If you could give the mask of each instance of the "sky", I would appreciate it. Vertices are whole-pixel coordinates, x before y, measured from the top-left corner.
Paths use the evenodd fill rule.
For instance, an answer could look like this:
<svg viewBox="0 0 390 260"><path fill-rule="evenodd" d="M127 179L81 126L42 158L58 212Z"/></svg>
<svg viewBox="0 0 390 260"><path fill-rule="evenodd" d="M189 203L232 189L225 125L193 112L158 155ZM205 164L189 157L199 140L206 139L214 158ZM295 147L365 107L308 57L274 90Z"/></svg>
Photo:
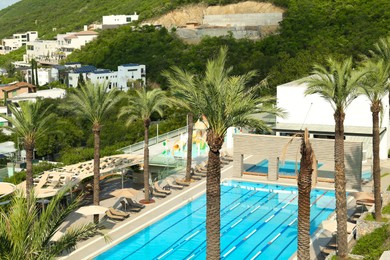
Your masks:
<svg viewBox="0 0 390 260"><path fill-rule="evenodd" d="M21 0L0 0L0 10L5 8Z"/></svg>

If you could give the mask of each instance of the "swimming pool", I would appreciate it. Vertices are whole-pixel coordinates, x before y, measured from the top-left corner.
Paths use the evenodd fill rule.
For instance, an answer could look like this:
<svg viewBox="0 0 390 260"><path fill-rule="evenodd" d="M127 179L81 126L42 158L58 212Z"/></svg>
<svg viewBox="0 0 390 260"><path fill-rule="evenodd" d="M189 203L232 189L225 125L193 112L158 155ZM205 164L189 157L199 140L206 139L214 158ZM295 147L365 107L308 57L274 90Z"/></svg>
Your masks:
<svg viewBox="0 0 390 260"><path fill-rule="evenodd" d="M298 209L297 204L298 196L296 187L232 181L221 183L221 258L236 259L287 259L297 251L297 215ZM205 229L206 203L205 194L155 223L101 254L96 259L205 259L206 252ZM311 226L310 231L312 235L319 225L335 209L335 196L333 191L314 189L311 194Z"/></svg>
<svg viewBox="0 0 390 260"><path fill-rule="evenodd" d="M284 161L283 163L279 162L279 175L295 176L295 169L297 168L298 172L300 168L300 162L290 161ZM252 166L246 170L246 172L263 173L268 173L268 160L266 159L257 164ZM318 163L318 168L320 168L323 164L324 163Z"/></svg>

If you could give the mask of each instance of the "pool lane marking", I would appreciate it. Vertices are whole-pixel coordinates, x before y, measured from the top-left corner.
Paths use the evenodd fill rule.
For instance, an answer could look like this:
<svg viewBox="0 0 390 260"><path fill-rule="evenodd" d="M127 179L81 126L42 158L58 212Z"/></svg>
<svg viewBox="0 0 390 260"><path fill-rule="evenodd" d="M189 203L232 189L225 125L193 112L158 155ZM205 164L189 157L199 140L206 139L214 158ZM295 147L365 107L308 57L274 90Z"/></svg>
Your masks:
<svg viewBox="0 0 390 260"><path fill-rule="evenodd" d="M199 230L198 230L186 238L184 239L187 241L196 235L201 231Z"/></svg>
<svg viewBox="0 0 390 260"><path fill-rule="evenodd" d="M191 232L196 229L200 226L204 224L207 221L204 221L202 222L193 228L185 234L176 240L172 245L174 245L177 243L179 243L179 244L175 246L171 247L174 249L181 245L182 244L186 241L189 241L187 240L181 241L180 244L179 242L185 235ZM234 204L236 201L241 199L242 198L241 196L229 204L225 206L226 207L222 210L225 211L222 215L223 216L230 212L232 210L228 209L227 209L230 205ZM242 196L246 199L244 201L248 200L251 197L255 194L257 193L250 190L249 190ZM201 229L199 229L197 233L198 233L203 230ZM235 188L237 187L232 187L229 191ZM153 258L155 259L159 259L158 256L157 258ZM197 235L196 233L194 236ZM267 184L263 185L266 186L266 185ZM224 194L228 192L223 193Z"/></svg>
<svg viewBox="0 0 390 260"><path fill-rule="evenodd" d="M126 255L121 258L122 260L127 258L140 250L146 246L160 235L164 232L166 231L180 222L187 218L191 216L196 212L200 210L206 206L206 204L202 204L202 206L201 206L194 211L193 211L189 214L183 217L177 221L173 224L161 231L157 234L151 239L149 241L127 255ZM229 193L228 192L234 189L234 187L231 188L221 194ZM226 207L230 206L231 204L235 202L234 200L233 202L227 205ZM168 214L167 216L169 216ZM249 194L249 191L248 192Z"/></svg>
<svg viewBox="0 0 390 260"><path fill-rule="evenodd" d="M264 246L260 249L260 251L256 254L257 256L261 254L261 252L263 252L279 237L290 227L296 222L298 218L296 217L285 227L272 239ZM323 193L311 203L310 207L313 205L327 193L329 191L326 191ZM273 230L270 234L271 234L280 227L282 226L285 221L284 221ZM255 246L247 255L245 258L248 258L251 253L257 248ZM296 211L289 215L288 219L295 214L298 210L297 208L297 211ZM257 244L259 245L265 241L267 239L265 238L259 243ZM256 258L251 258L251 260L254 259ZM316 218L318 216L317 214ZM328 205L330 204L329 202Z"/></svg>
<svg viewBox="0 0 390 260"><path fill-rule="evenodd" d="M246 237L241 240L234 246L233 245L233 250L230 249L227 253L223 255L222 259L225 258L232 252L250 238L251 237L246 238ZM266 223L276 215L280 213L281 212L283 208L279 208L281 209L278 209L276 213L275 213L269 218L258 226L258 227L253 230L253 234L251 236L256 232L262 228ZM296 196L288 202L287 205L292 203L298 196ZM292 213L289 217L293 214L295 213ZM274 232L274 230L270 233ZM226 248L222 250L224 250L227 248L225 247ZM228 245L229 246L231 243ZM282 223L284 223L283 221Z"/></svg>
<svg viewBox="0 0 390 260"><path fill-rule="evenodd" d="M206 243L206 241L203 241L200 245L188 254L185 258L188 260L192 258L201 252L206 248L206 246L200 247ZM245 219L248 217L259 208L274 198L277 194L275 192L273 195L264 202L259 205L253 210L249 213L248 213L242 218ZM255 205L263 200L263 199L271 194L269 191L267 191L268 193L260 199L251 205ZM220 236L222 237L224 235L232 229L233 228L229 227L227 229L222 232ZM230 221L221 228L222 229L228 226L234 219L233 219ZM276 206L280 205L281 204L286 200L290 197L288 197L285 199L277 205ZM236 218L245 213L247 211L243 211L242 213L237 216L236 217ZM272 211L271 209L270 211L266 213L263 217ZM187 256L190 255L190 257ZM200 248L200 249L196 249L199 248Z"/></svg>
<svg viewBox="0 0 390 260"><path fill-rule="evenodd" d="M253 192L251 193L251 190L250 190L244 194L244 196L238 198L231 203L230 204L230 205L239 200L242 198L244 198L243 202L244 202L251 198L252 196L256 194L256 192ZM179 247L188 241L189 240L179 241L184 237L182 236L173 243L172 245L175 245L171 248L175 249ZM206 221L204 221L202 222L189 231L190 232L195 229L203 225ZM229 209L225 211L221 216L222 217L231 212L231 209ZM206 228L201 228L199 229L198 229L195 235L191 237L191 238L198 234L200 232ZM235 188L239 188L236 186L232 187ZM267 196L266 194L262 199ZM225 207L225 208L226 209L228 206ZM252 194L248 194L250 193ZM265 185L266 187L266 184Z"/></svg>
<svg viewBox="0 0 390 260"><path fill-rule="evenodd" d="M229 209L231 211L232 210L241 204L240 202L238 203L234 206Z"/></svg>
<svg viewBox="0 0 390 260"><path fill-rule="evenodd" d="M335 198L332 198L334 199L330 200L328 204L317 214L316 215L310 222L311 223L326 209L329 205L335 201ZM277 259L283 252L286 248L290 246L290 244L297 238L293 238L281 251L280 249L280 252L276 257L275 259ZM254 257L253 259L255 259Z"/></svg>
<svg viewBox="0 0 390 260"><path fill-rule="evenodd" d="M244 219L251 215L254 212L263 205L265 204L274 198L278 193L273 193L273 195L265 202L258 206L244 217ZM196 251L195 252L196 249L189 253L192 254L189 258L186 257L186 259L192 259L191 258L197 255L201 252L205 250L206 247L204 246ZM289 196L285 198L275 206L275 208L280 205L284 202L290 198L291 194L295 194L294 193L290 193L290 196ZM266 216L275 209L273 208L264 214L257 222L264 218ZM221 237L231 230L233 228L228 228L221 233ZM251 232L253 233L247 236L249 239L249 236L250 236L258 230L254 230ZM205 241L198 246L198 248L207 242ZM242 233L244 233L250 229L254 224L252 226L247 229ZM270 190L267 190L268 193L271 193ZM260 202L261 200L257 202L254 205ZM232 243L234 242L232 241L227 247ZM222 251L223 251L227 248L225 247ZM286 188L288 187L285 187L282 189ZM225 224L225 226L223 228L227 226ZM295 198L297 197L296 195Z"/></svg>

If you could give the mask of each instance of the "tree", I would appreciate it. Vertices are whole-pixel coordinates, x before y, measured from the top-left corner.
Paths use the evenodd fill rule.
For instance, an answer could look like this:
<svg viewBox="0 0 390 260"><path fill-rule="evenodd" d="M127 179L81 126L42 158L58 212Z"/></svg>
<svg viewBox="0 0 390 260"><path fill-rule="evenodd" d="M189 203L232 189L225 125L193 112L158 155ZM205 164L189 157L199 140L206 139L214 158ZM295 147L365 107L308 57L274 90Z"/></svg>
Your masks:
<svg viewBox="0 0 390 260"><path fill-rule="evenodd" d="M149 184L149 129L151 121L151 116L154 112L162 116L163 114L163 108L169 104L169 100L161 89L155 89L148 91L144 88L141 89L135 90L135 95L129 97L127 105L121 108L119 115L119 117L128 116L127 125L130 125L133 121L141 119L143 121L144 129L144 177L145 203L150 203Z"/></svg>
<svg viewBox="0 0 390 260"><path fill-rule="evenodd" d="M17 137L22 137L24 148L26 152L26 195L29 196L32 188L33 188L33 179L32 162L34 150L37 141L54 131L53 119L54 115L50 112L51 106L43 107L41 101L37 100L36 102L19 102L19 109L12 103L9 104L9 108L13 116L8 116L2 115L2 117L9 121L12 126L6 128L17 135Z"/></svg>
<svg viewBox="0 0 390 260"><path fill-rule="evenodd" d="M190 111L187 115L188 121L188 128L187 135L188 133L187 146L187 156L186 173L185 180L186 182L190 182L191 180L191 175L192 157L192 147L193 123L193 115Z"/></svg>
<svg viewBox="0 0 390 260"><path fill-rule="evenodd" d="M181 100L181 105L196 114L204 115L208 122L207 136L207 140L210 150L208 156L207 181L206 188L207 210L206 230L207 240L207 259L220 259L220 180L221 176L220 157L220 150L222 147L227 129L232 126L247 126L264 129L268 129L262 121L253 117L253 114L268 112L279 115L281 111L268 104L275 99L268 97L256 97L257 87L247 87L247 83L255 76L255 72L250 72L241 76L229 76L233 68L225 68L225 64L227 52L227 48L223 47L216 58L208 61L204 75L200 75L196 76L177 67L173 67L171 72L164 72L174 96Z"/></svg>
<svg viewBox="0 0 390 260"><path fill-rule="evenodd" d="M371 104L370 108L372 113L372 118L373 126L372 130L373 142L373 172L374 186L375 208L375 220L380 222L382 217L381 214L382 207L381 196L381 185L380 162L380 140L379 121L380 123L379 115L383 110L382 100L389 92L390 85L388 80L390 72L390 63L381 59L378 61L369 60L364 63L363 70L365 74L362 81L361 88L361 92L370 100Z"/></svg>
<svg viewBox="0 0 390 260"><path fill-rule="evenodd" d="M307 129L305 129L304 135L301 142L301 154L300 171L298 177L298 259L306 260L310 260L310 196L312 181L313 163L317 163L314 160L314 154L310 143Z"/></svg>
<svg viewBox="0 0 390 260"><path fill-rule="evenodd" d="M335 129L335 146L334 150L335 164L335 179L336 201L336 212L338 239L338 255L342 258L346 258L348 253L347 232L347 216L346 193L345 164L344 166L344 127L345 111L348 106L358 95L358 83L361 78L361 73L353 70L353 65L352 58L348 58L340 62L328 57L328 66L314 65L314 70L311 76L303 79L299 82L307 83L308 87L304 95L319 94L323 98L330 103L334 111Z"/></svg>
<svg viewBox="0 0 390 260"><path fill-rule="evenodd" d="M77 88L81 88L81 87L85 86L85 81L82 73L80 73L78 79Z"/></svg>
<svg viewBox="0 0 390 260"><path fill-rule="evenodd" d="M74 93L70 94L69 99L69 103L74 106L70 108L76 113L85 118L92 124L92 130L94 137L94 174L93 197L94 205L99 205L100 199L99 195L100 191L99 180L100 182L100 135L103 124L116 104L122 99L122 95L115 90L108 91L107 85L103 85L101 84L95 85L88 81L85 86L82 88L75 89ZM94 220L96 224L98 221L98 215L94 215Z"/></svg>
<svg viewBox="0 0 390 260"><path fill-rule="evenodd" d="M58 240L54 241L52 239L68 215L77 209L80 199L76 199L66 207L61 205L60 202L68 189L62 189L51 199L49 204L44 209L40 210L37 206L39 203L33 193L26 200L20 193L13 196L9 207L0 207L0 259L26 259L30 260L35 259L53 259L62 252L73 249L78 241L100 233L96 225L92 223L68 229Z"/></svg>

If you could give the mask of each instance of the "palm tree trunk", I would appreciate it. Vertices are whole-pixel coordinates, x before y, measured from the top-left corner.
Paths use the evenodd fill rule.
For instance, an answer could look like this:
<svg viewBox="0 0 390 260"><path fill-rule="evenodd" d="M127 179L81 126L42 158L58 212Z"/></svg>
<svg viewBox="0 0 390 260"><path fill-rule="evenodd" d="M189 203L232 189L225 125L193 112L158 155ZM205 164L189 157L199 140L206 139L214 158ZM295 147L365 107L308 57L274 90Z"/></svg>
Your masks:
<svg viewBox="0 0 390 260"><path fill-rule="evenodd" d="M215 260L220 259L220 181L221 177L220 156L220 150L222 146L223 142L223 137L216 136L210 131L208 131L207 136L207 142L210 149L208 157L207 177L206 190L207 208L206 217L206 221L207 257L208 260Z"/></svg>
<svg viewBox="0 0 390 260"><path fill-rule="evenodd" d="M33 152L34 148L32 144L25 144L26 156L26 195L28 200L31 193L32 188L34 187L33 182L32 162L33 158Z"/></svg>
<svg viewBox="0 0 390 260"><path fill-rule="evenodd" d="M336 209L337 231L338 256L343 259L347 258L348 251L347 232L347 215L346 192L346 180L345 176L344 153L344 125L345 113L339 109L337 109L334 114L335 124L335 180L336 202Z"/></svg>
<svg viewBox="0 0 390 260"><path fill-rule="evenodd" d="M374 186L375 208L375 221L381 221L382 217L381 212L382 208L381 201L381 188L380 165L380 159L379 155L380 149L380 145L379 122L379 113L381 109L380 102L375 102L377 103L373 103L371 107L373 123L373 172Z"/></svg>
<svg viewBox="0 0 390 260"><path fill-rule="evenodd" d="M95 125L97 126L93 126L94 142L94 175L93 196L93 201L94 205L99 205L100 199L100 136L101 126L99 125ZM99 215L94 215L94 223L98 223L99 219Z"/></svg>
<svg viewBox="0 0 390 260"><path fill-rule="evenodd" d="M298 176L298 259L303 260L310 260L310 197L313 167L313 152L308 136L308 132L306 128L301 145L301 153L300 172Z"/></svg>
<svg viewBox="0 0 390 260"><path fill-rule="evenodd" d="M145 121L144 119L144 182L145 198L145 202L148 203L149 203L150 199L149 188L149 147L148 149L149 143L149 133L150 119L146 119Z"/></svg>
<svg viewBox="0 0 390 260"><path fill-rule="evenodd" d="M192 144L193 126L193 115L192 113L188 113L188 130L187 151L187 156L186 175L185 180L186 182L190 182L191 176L192 156Z"/></svg>

